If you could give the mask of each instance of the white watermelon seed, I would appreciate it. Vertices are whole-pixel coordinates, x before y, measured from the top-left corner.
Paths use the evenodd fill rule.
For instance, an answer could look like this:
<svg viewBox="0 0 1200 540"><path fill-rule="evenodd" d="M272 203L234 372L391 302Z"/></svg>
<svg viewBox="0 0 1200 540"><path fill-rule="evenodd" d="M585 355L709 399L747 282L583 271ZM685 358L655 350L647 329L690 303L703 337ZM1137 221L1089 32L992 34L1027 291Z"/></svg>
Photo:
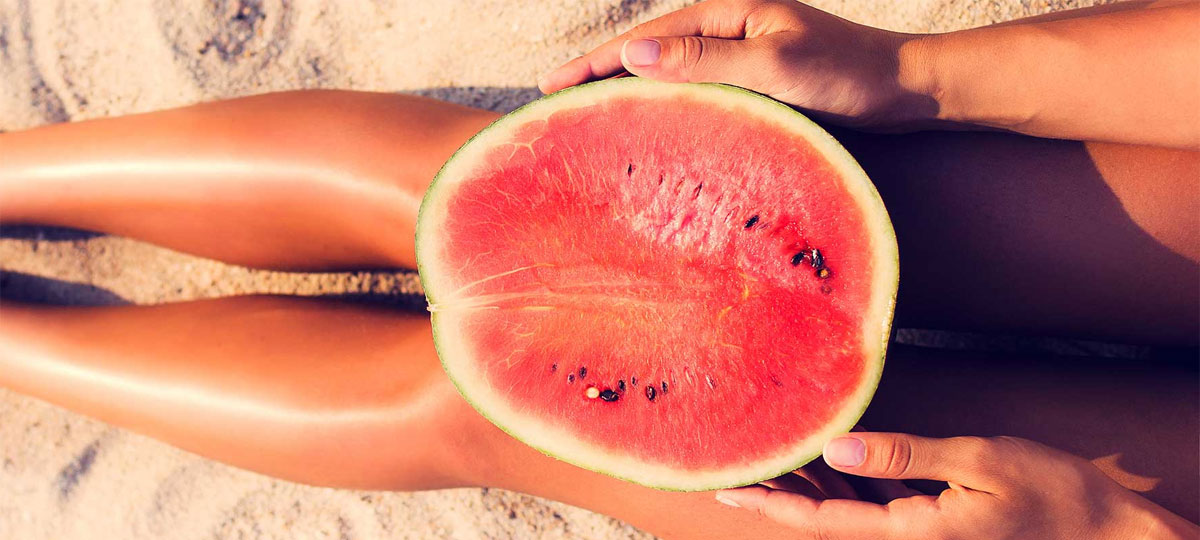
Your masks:
<svg viewBox="0 0 1200 540"><path fill-rule="evenodd" d="M822 254L819 249L813 248L810 253L810 263L813 268L820 268L824 266L824 258Z"/></svg>

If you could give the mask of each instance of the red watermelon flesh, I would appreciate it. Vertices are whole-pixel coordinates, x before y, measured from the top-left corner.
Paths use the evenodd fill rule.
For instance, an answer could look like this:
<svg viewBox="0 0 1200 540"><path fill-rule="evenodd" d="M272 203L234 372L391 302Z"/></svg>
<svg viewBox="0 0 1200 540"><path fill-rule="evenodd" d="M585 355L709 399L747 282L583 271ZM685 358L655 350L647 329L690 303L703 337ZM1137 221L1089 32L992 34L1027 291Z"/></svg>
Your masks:
<svg viewBox="0 0 1200 540"><path fill-rule="evenodd" d="M552 96L509 115L471 141L445 166L426 198L419 221L418 253L443 364L466 398L501 428L550 454L582 466L652 486L670 489L703 489L749 483L793 468L814 457L825 440L851 427L867 404L880 375L896 285L895 240L881 203L860 169L832 139L793 110L744 91L713 85L670 85L634 79L593 84Z"/></svg>

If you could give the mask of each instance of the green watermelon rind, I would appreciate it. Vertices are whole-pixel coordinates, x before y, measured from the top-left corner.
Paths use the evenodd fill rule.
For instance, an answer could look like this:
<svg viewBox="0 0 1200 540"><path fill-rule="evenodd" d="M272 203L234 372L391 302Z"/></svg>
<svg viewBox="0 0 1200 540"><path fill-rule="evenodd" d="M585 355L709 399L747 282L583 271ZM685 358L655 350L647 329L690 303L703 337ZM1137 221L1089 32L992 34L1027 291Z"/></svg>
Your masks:
<svg viewBox="0 0 1200 540"><path fill-rule="evenodd" d="M850 415L848 406L839 417L851 419L832 432L840 434L849 432L866 411L881 379L889 340L898 284L898 255L894 231L881 198L858 163L839 142L805 115L787 105L755 92L735 86L716 83L665 83L634 77L592 82L567 88L526 104L499 118L467 140L441 167L422 199L415 230L418 275L429 303L434 304L438 300L433 297L428 265L423 262L421 244L422 232L428 221L422 218L438 193L439 183L452 164L477 140L521 117L521 112L534 107L546 107L547 103L568 95L603 90L606 86L639 84L650 85L677 84L718 89L740 99L749 98L772 105L789 120L805 124L812 134L823 136L825 144L822 155L830 161L839 160L867 180L868 194L877 211L872 213L863 200L856 198L865 215L875 215L880 218L878 225L884 228L872 240L891 240L883 245L890 253L889 261L895 272L886 283L874 283L890 287L884 308L885 313L880 330L881 342L874 377L857 388L862 397L860 404ZM786 474L811 462L821 455L823 444L813 452L796 455L785 467L754 469L740 480L705 484L646 482L634 476L599 465L584 463L530 442L503 422L499 421L478 403L455 375L445 359L443 342L440 338L437 311L430 314L434 345L445 372L461 396L479 413L504 432L547 456L579 467L658 490L681 492L707 491L748 485ZM690 472L681 470L680 477L687 477Z"/></svg>

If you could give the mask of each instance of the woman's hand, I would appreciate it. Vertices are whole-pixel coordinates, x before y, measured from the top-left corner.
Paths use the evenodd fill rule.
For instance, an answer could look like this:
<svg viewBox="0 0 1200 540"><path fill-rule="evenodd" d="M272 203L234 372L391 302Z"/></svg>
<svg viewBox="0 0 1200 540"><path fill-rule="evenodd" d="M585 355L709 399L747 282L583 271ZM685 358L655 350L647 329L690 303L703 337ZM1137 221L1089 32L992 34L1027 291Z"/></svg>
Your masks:
<svg viewBox="0 0 1200 540"><path fill-rule="evenodd" d="M796 529L799 537L825 540L950 539L1045 539L1112 540L1196 538L1197 527L1121 487L1085 460L1024 439L963 437L936 439L889 433L854 433L831 441L825 448L825 460L833 469L852 475L880 479L929 479L947 481L950 487L937 496L898 492L885 506L851 498L823 498L817 495L759 486L720 491L716 497L724 503L756 512Z"/></svg>
<svg viewBox="0 0 1200 540"><path fill-rule="evenodd" d="M626 71L638 76L672 82L720 82L747 88L844 124L882 128L909 123L937 113L931 99L921 97L900 80L901 48L911 36L859 25L792 0L709 0L642 24L544 76L538 83L542 91L547 93L592 80L610 77Z"/></svg>
<svg viewBox="0 0 1200 540"><path fill-rule="evenodd" d="M928 128L1003 129L1035 136L1200 149L1200 48L1195 46L1195 28L1200 19L1200 2L1172 0L1124 2L944 34L902 34L855 24L792 0L710 0L649 21L542 77L538 86L545 92L624 73L673 82L722 82L758 91L831 122L878 131L908 131Z"/></svg>

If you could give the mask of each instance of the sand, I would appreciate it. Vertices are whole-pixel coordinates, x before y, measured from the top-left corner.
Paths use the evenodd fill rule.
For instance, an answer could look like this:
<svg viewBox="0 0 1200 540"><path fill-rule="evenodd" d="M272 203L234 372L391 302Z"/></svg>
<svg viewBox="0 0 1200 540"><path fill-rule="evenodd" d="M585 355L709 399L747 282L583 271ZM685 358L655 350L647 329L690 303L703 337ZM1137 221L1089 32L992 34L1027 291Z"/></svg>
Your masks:
<svg viewBox="0 0 1200 540"><path fill-rule="evenodd" d="M540 95L533 87L535 76L630 26L685 5L686 1L586 0L575 2L443 1L316 2L275 0L118 0L0 0L0 131L178 106L201 101L296 88L333 88L411 92L504 112ZM158 538L651 538L622 522L568 506L501 490L465 489L417 493L358 492L301 486L238 470L11 392L0 389L0 538L29 539ZM0 235L0 295L65 304L156 303L255 292L305 294L364 292L404 293L415 290L412 275L353 273L312 275L254 271L187 256L126 239L35 228L6 228ZM1094 2L1090 0L821 0L814 5L859 22L910 32L950 31Z"/></svg>

